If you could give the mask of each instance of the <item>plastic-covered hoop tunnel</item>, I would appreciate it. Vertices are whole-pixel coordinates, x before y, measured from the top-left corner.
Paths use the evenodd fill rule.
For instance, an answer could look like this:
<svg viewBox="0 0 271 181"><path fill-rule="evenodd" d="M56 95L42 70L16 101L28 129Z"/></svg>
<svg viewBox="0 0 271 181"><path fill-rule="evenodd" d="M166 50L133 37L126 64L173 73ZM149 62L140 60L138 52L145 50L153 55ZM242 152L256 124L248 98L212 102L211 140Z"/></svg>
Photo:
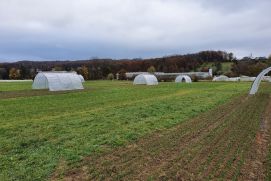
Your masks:
<svg viewBox="0 0 271 181"><path fill-rule="evenodd" d="M271 71L271 67L264 69L256 78L253 83L251 88L249 94L252 95L256 94L260 85L260 84L263 79L265 75Z"/></svg>

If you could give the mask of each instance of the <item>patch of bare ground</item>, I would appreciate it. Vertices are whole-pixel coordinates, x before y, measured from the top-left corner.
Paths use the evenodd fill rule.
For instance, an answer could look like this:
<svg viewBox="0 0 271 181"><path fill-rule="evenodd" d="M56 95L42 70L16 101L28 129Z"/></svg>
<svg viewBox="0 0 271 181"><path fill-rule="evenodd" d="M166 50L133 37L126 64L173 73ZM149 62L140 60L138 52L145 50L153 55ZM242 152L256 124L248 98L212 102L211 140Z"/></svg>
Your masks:
<svg viewBox="0 0 271 181"><path fill-rule="evenodd" d="M263 136L256 136L257 140L262 140L255 143L255 135L261 134L262 129L269 129L267 122L263 122L259 133L258 132L262 116L269 99L268 94L261 94L251 97L242 96L224 105L220 106L193 119L184 122L170 129L156 132L140 139L135 143L100 154L93 155L84 159L78 168L67 170L64 176L56 171L52 177L52 181L60 179L67 180L195 180L218 179L234 179L243 174L243 169L241 170L244 159L253 154L250 149L253 145L266 142L260 138ZM257 157L256 160L262 162L262 160ZM267 107L270 111L271 104ZM260 148L255 150L259 151Z"/></svg>
<svg viewBox="0 0 271 181"><path fill-rule="evenodd" d="M269 101L269 103L261 120L260 125L260 130L257 132L256 137L248 153L243 165L239 179L240 180L265 180L267 179L268 169L267 171L268 165L267 166L268 160L268 143L270 142L271 120L271 101Z"/></svg>

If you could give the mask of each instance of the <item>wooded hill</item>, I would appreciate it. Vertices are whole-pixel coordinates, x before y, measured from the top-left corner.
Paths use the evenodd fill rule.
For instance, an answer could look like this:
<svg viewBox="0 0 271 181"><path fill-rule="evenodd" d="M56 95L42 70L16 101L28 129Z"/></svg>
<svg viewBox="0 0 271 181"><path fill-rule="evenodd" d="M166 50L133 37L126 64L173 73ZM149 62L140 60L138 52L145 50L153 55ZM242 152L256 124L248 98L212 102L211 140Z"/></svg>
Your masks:
<svg viewBox="0 0 271 181"><path fill-rule="evenodd" d="M106 79L110 73L110 75L119 73L121 79L125 79L125 72L130 72L147 71L151 66L155 71L162 72L180 72L203 71L208 71L209 68L213 68L214 75L223 74L230 76L247 75L252 76L257 74L264 68L270 66L270 60L264 57L253 59L245 56L242 60L237 60L232 53L228 53L223 51L203 51L198 53L182 55L176 55L158 58L144 59L123 59L119 60L109 59L96 59L72 61L21 61L13 63L4 63L0 64L0 79L32 79L36 75L37 71L49 71L53 70L58 71L75 71L84 76L86 80Z"/></svg>

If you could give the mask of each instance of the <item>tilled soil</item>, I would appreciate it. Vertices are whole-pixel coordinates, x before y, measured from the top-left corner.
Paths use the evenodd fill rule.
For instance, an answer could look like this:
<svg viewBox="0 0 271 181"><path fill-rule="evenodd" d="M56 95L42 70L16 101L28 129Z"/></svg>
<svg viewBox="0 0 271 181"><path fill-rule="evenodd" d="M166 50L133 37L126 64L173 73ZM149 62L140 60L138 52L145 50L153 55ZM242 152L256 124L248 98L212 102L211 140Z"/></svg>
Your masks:
<svg viewBox="0 0 271 181"><path fill-rule="evenodd" d="M256 137L248 153L243 166L241 170L241 173L239 179L242 180L265 180L268 173L268 169L267 171L268 165L268 159L267 161L268 155L268 143L270 143L271 123L271 101L270 101L261 120L260 125L260 130L257 132Z"/></svg>
<svg viewBox="0 0 271 181"><path fill-rule="evenodd" d="M256 96L248 97L244 96L237 98L232 101L213 110L205 113L191 120L186 121L168 130L160 131L142 138L135 143L100 154L90 156L84 159L78 168L67 171L64 176L60 176L57 172L52 176L52 180L60 179L69 180L197 180L216 179L231 180L235 179L244 180L261 180L265 178L266 174L266 161L268 146L267 148L270 131L271 111L271 102L268 94L259 94Z"/></svg>

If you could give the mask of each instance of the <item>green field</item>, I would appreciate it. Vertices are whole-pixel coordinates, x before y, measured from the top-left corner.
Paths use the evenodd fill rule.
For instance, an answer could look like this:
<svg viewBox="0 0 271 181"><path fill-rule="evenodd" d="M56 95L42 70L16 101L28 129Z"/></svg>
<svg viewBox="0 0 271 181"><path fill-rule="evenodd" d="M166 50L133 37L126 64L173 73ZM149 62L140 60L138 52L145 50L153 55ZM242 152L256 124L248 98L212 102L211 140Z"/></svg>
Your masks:
<svg viewBox="0 0 271 181"><path fill-rule="evenodd" d="M77 166L87 156L97 153L107 152L121 146L134 142L140 138L160 130L166 130L216 107L230 101L235 97L239 97L248 93L250 83L224 83L202 82L187 84L162 83L157 86L133 86L131 82L111 81L91 81L85 83L85 90L81 91L63 92L52 93L44 90L40 91L31 90L31 83L0 83L0 180L45 180L51 177L60 163L65 162L65 169L71 169Z"/></svg>
<svg viewBox="0 0 271 181"><path fill-rule="evenodd" d="M222 62L221 64L221 68L220 73L224 74L227 73L231 72L231 70L233 63L231 62ZM215 63L205 63L203 64L199 67L197 71L199 71L202 69L200 68L207 67L212 68L214 72L215 71L217 70L217 69L215 65Z"/></svg>

